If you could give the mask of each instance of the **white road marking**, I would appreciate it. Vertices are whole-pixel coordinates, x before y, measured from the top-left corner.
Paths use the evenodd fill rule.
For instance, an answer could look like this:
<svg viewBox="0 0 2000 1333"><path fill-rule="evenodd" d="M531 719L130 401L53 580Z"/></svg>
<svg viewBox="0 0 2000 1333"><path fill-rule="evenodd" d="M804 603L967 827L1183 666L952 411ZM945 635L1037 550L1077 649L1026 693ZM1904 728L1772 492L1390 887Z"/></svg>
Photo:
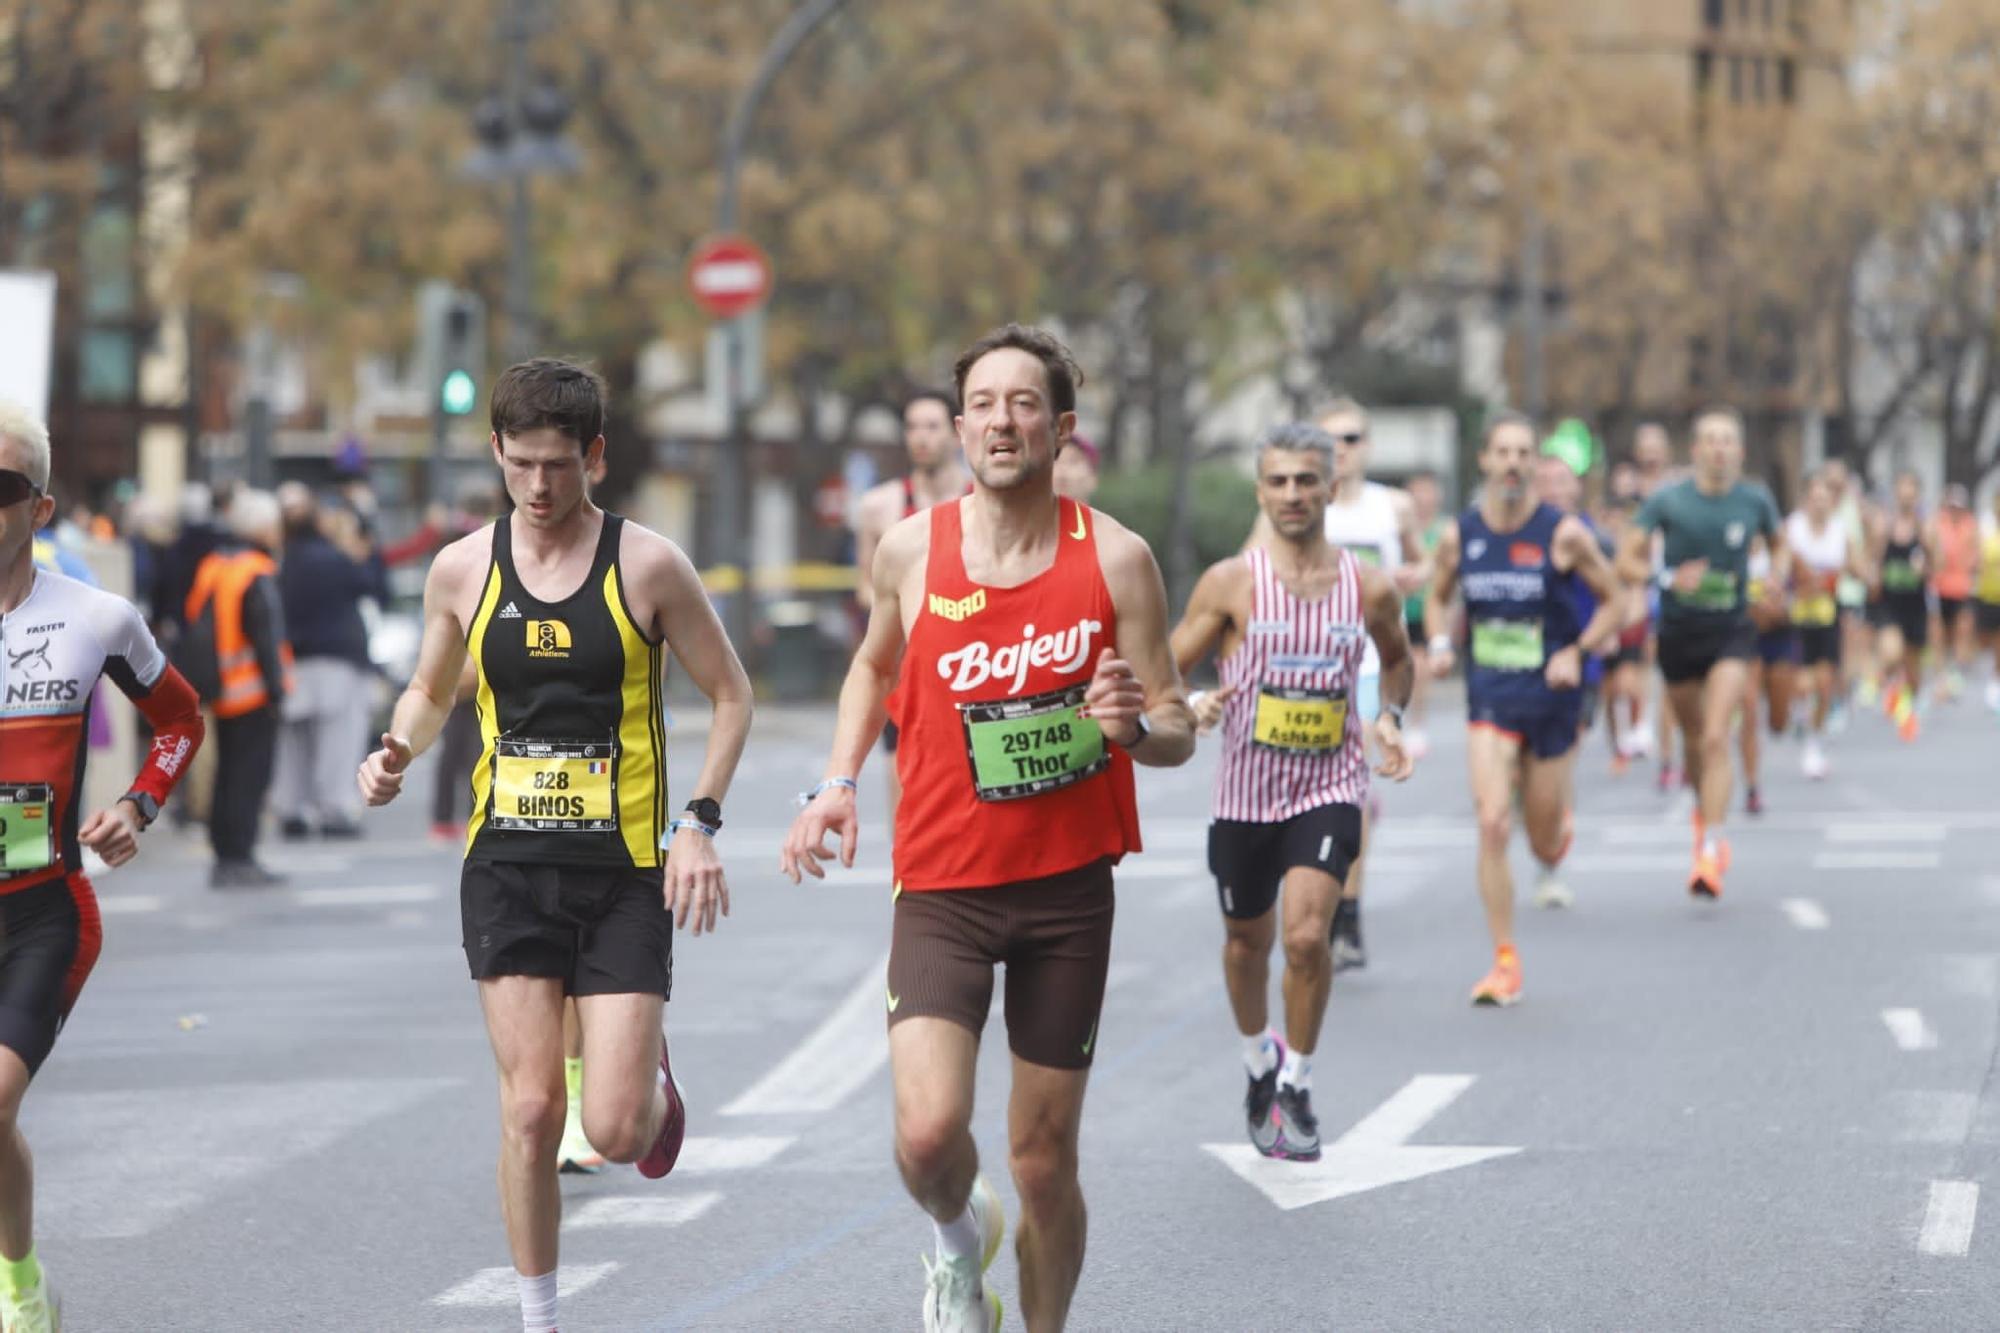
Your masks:
<svg viewBox="0 0 2000 1333"><path fill-rule="evenodd" d="M1977 1093L1953 1091L1905 1091L1892 1095L1900 1125L1896 1135L1899 1142L1957 1145L1964 1142L1970 1133L1979 1107Z"/></svg>
<svg viewBox="0 0 2000 1333"><path fill-rule="evenodd" d="M484 1268L431 1300L433 1305L454 1307L515 1305L520 1298L515 1271L512 1267ZM573 1296L595 1285L620 1267L614 1260L592 1264L558 1266L558 1297Z"/></svg>
<svg viewBox="0 0 2000 1333"><path fill-rule="evenodd" d="M1944 1257L1963 1257L1968 1254L1976 1218L1979 1190L1978 1183L1956 1180L1935 1180L1930 1183L1927 1207L1918 1242L1919 1249L1928 1254Z"/></svg>
<svg viewBox="0 0 2000 1333"><path fill-rule="evenodd" d="M1812 866L1815 870L1927 870L1939 868L1942 855L1936 851L1864 850L1850 851L1822 851L1814 855Z"/></svg>
<svg viewBox="0 0 2000 1333"><path fill-rule="evenodd" d="M564 1230L679 1226L698 1219L723 1198L720 1193L711 1191L684 1195L656 1195L610 1196L593 1198L570 1210L563 1220Z"/></svg>
<svg viewBox="0 0 2000 1333"><path fill-rule="evenodd" d="M1325 1146L1319 1162L1301 1163L1265 1158L1247 1143L1207 1144L1203 1148L1283 1210L1294 1209L1521 1152L1520 1147L1412 1146L1406 1142L1469 1088L1475 1075L1419 1075L1337 1140Z"/></svg>
<svg viewBox="0 0 2000 1333"><path fill-rule="evenodd" d="M685 1139L675 1170L677 1175L731 1171L763 1167L796 1141L792 1136L751 1136L717 1137L691 1136Z"/></svg>
<svg viewBox="0 0 2000 1333"><path fill-rule="evenodd" d="M1947 826L1940 823L1906 823L1851 822L1830 824L1824 831L1827 842L1843 844L1913 842L1944 842L1950 833Z"/></svg>
<svg viewBox="0 0 2000 1333"><path fill-rule="evenodd" d="M1898 1047L1905 1051L1929 1050L1936 1048L1938 1041L1937 1035L1920 1010L1913 1008L1889 1008L1881 1011L1881 1016Z"/></svg>
<svg viewBox="0 0 2000 1333"><path fill-rule="evenodd" d="M441 890L435 885L412 885L362 886L336 888L302 888L294 891L288 896L299 905L309 907L370 907L406 905L434 901L440 896Z"/></svg>
<svg viewBox="0 0 2000 1333"><path fill-rule="evenodd" d="M871 1079L887 1061L888 1049L884 1028L887 956L886 952L862 977L822 1023L754 1085L720 1110L723 1115L810 1113L828 1111Z"/></svg>
<svg viewBox="0 0 2000 1333"><path fill-rule="evenodd" d="M1603 824L1600 829L1602 841L1608 845L1645 845L1660 843L1691 845L1691 835L1687 828L1679 826L1666 826L1655 824Z"/></svg>
<svg viewBox="0 0 2000 1333"><path fill-rule="evenodd" d="M26 1100L23 1129L36 1146L41 1189L36 1208L38 1233L70 1240L130 1239L149 1235L228 1191L324 1148L367 1124L400 1114L457 1082L444 1079L357 1080L268 1083L204 1082L192 1086L85 1092L49 1088Z"/></svg>
<svg viewBox="0 0 2000 1333"><path fill-rule="evenodd" d="M1804 930L1823 930L1828 928L1830 920L1824 909L1815 901L1802 898L1782 899L1779 905L1795 927Z"/></svg>
<svg viewBox="0 0 2000 1333"><path fill-rule="evenodd" d="M164 899L156 895L118 895L100 896L97 904L102 915L120 915L154 913L164 909Z"/></svg>
<svg viewBox="0 0 2000 1333"><path fill-rule="evenodd" d="M1573 872L1602 873L1685 871L1691 863L1691 852L1632 852L1628 853L1575 853L1564 861L1562 869ZM1680 841L1691 842L1683 830L1678 836Z"/></svg>
<svg viewBox="0 0 2000 1333"><path fill-rule="evenodd" d="M1126 858L1113 871L1114 883L1150 881L1174 881L1193 878L1209 881L1209 873L1205 862L1183 858L1168 858L1149 855Z"/></svg>

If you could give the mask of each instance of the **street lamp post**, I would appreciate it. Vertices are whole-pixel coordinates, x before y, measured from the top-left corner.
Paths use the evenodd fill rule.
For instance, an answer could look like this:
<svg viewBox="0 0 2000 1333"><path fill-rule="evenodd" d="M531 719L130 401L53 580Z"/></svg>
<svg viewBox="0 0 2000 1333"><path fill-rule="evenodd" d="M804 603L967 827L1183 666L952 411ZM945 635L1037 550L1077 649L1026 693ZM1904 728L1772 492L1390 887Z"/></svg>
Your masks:
<svg viewBox="0 0 2000 1333"><path fill-rule="evenodd" d="M725 433L717 470L722 562L738 571L741 586L726 606L726 628L740 652L749 649L752 626L751 545L747 507L746 385L750 380L751 357L762 358L761 338L753 349L750 335L754 316L744 315L723 322ZM846 0L808 0L791 15L765 49L753 77L739 97L724 128L721 152L721 180L716 230L721 235L734 233L738 220L741 164L754 118L776 76L802 43L843 5Z"/></svg>

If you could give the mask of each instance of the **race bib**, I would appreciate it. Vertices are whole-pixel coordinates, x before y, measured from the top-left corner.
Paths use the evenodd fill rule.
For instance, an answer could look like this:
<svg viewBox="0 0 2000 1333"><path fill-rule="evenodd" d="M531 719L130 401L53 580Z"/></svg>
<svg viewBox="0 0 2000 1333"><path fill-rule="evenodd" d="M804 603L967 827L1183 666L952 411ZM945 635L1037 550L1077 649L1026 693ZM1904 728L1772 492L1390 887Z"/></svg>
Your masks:
<svg viewBox="0 0 2000 1333"><path fill-rule="evenodd" d="M1834 624L1838 618L1838 609L1835 596L1830 593L1816 593L1798 598L1794 605L1793 620L1795 624L1813 627L1822 627Z"/></svg>
<svg viewBox="0 0 2000 1333"><path fill-rule="evenodd" d="M546 833L615 832L619 828L616 795L616 747L614 742L520 740L502 736L494 742L492 794L488 822L495 829Z"/></svg>
<svg viewBox="0 0 2000 1333"><path fill-rule="evenodd" d="M0 878L47 868L56 863L53 814L55 790L47 784L0 786Z"/></svg>
<svg viewBox="0 0 2000 1333"><path fill-rule="evenodd" d="M1336 750L1344 743L1348 712L1347 696L1329 696L1308 691L1267 685L1260 688L1256 704L1252 740L1257 747L1295 754L1324 754Z"/></svg>
<svg viewBox="0 0 2000 1333"><path fill-rule="evenodd" d="M1733 572L1710 569L1704 572L1695 589L1690 593L1684 594L1677 592L1673 594L1680 605L1695 610L1717 612L1735 611L1740 604L1738 575Z"/></svg>
<svg viewBox="0 0 2000 1333"><path fill-rule="evenodd" d="M1004 801L1033 796L1067 787L1105 770L1111 762L1102 730L1095 720L1079 715L1087 686L1080 683L1067 689L1019 699L959 705L977 797L983 801Z"/></svg>
<svg viewBox="0 0 2000 1333"><path fill-rule="evenodd" d="M1488 620L1474 622L1471 628L1472 664L1483 668L1513 671L1542 670L1545 661L1542 626L1539 621Z"/></svg>
<svg viewBox="0 0 2000 1333"><path fill-rule="evenodd" d="M1920 590L1923 584L1922 572L1914 562L1904 561L1884 562L1881 572L1881 584L1885 590L1908 593Z"/></svg>

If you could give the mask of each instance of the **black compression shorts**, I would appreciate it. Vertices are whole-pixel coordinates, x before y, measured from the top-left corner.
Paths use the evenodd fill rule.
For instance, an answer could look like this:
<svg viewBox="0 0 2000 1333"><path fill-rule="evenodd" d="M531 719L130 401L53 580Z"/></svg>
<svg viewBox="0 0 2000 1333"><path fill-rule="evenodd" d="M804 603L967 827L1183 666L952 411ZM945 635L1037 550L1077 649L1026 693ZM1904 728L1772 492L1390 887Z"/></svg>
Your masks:
<svg viewBox="0 0 2000 1333"><path fill-rule="evenodd" d="M663 897L664 869L578 866L473 860L465 862L460 880L463 941L471 976L477 981L510 975L561 979L567 996L642 993L671 997L673 921Z"/></svg>

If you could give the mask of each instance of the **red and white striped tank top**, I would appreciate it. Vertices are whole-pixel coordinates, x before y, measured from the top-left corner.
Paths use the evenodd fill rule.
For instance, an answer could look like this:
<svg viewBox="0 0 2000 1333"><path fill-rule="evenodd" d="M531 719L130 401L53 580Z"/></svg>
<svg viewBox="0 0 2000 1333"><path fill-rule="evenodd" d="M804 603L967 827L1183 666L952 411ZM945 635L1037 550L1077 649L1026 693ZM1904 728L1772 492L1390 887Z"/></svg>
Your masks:
<svg viewBox="0 0 2000 1333"><path fill-rule="evenodd" d="M1272 824L1329 804L1361 804L1368 791L1368 771L1361 729L1367 720L1354 716L1353 697L1366 643L1358 564L1351 552L1340 550L1337 580L1328 595L1310 604L1294 597L1277 576L1266 550L1254 547L1246 553L1254 584L1253 611L1239 647L1219 664L1222 684L1236 689L1225 705L1222 727L1224 750L1217 770L1213 818Z"/></svg>

